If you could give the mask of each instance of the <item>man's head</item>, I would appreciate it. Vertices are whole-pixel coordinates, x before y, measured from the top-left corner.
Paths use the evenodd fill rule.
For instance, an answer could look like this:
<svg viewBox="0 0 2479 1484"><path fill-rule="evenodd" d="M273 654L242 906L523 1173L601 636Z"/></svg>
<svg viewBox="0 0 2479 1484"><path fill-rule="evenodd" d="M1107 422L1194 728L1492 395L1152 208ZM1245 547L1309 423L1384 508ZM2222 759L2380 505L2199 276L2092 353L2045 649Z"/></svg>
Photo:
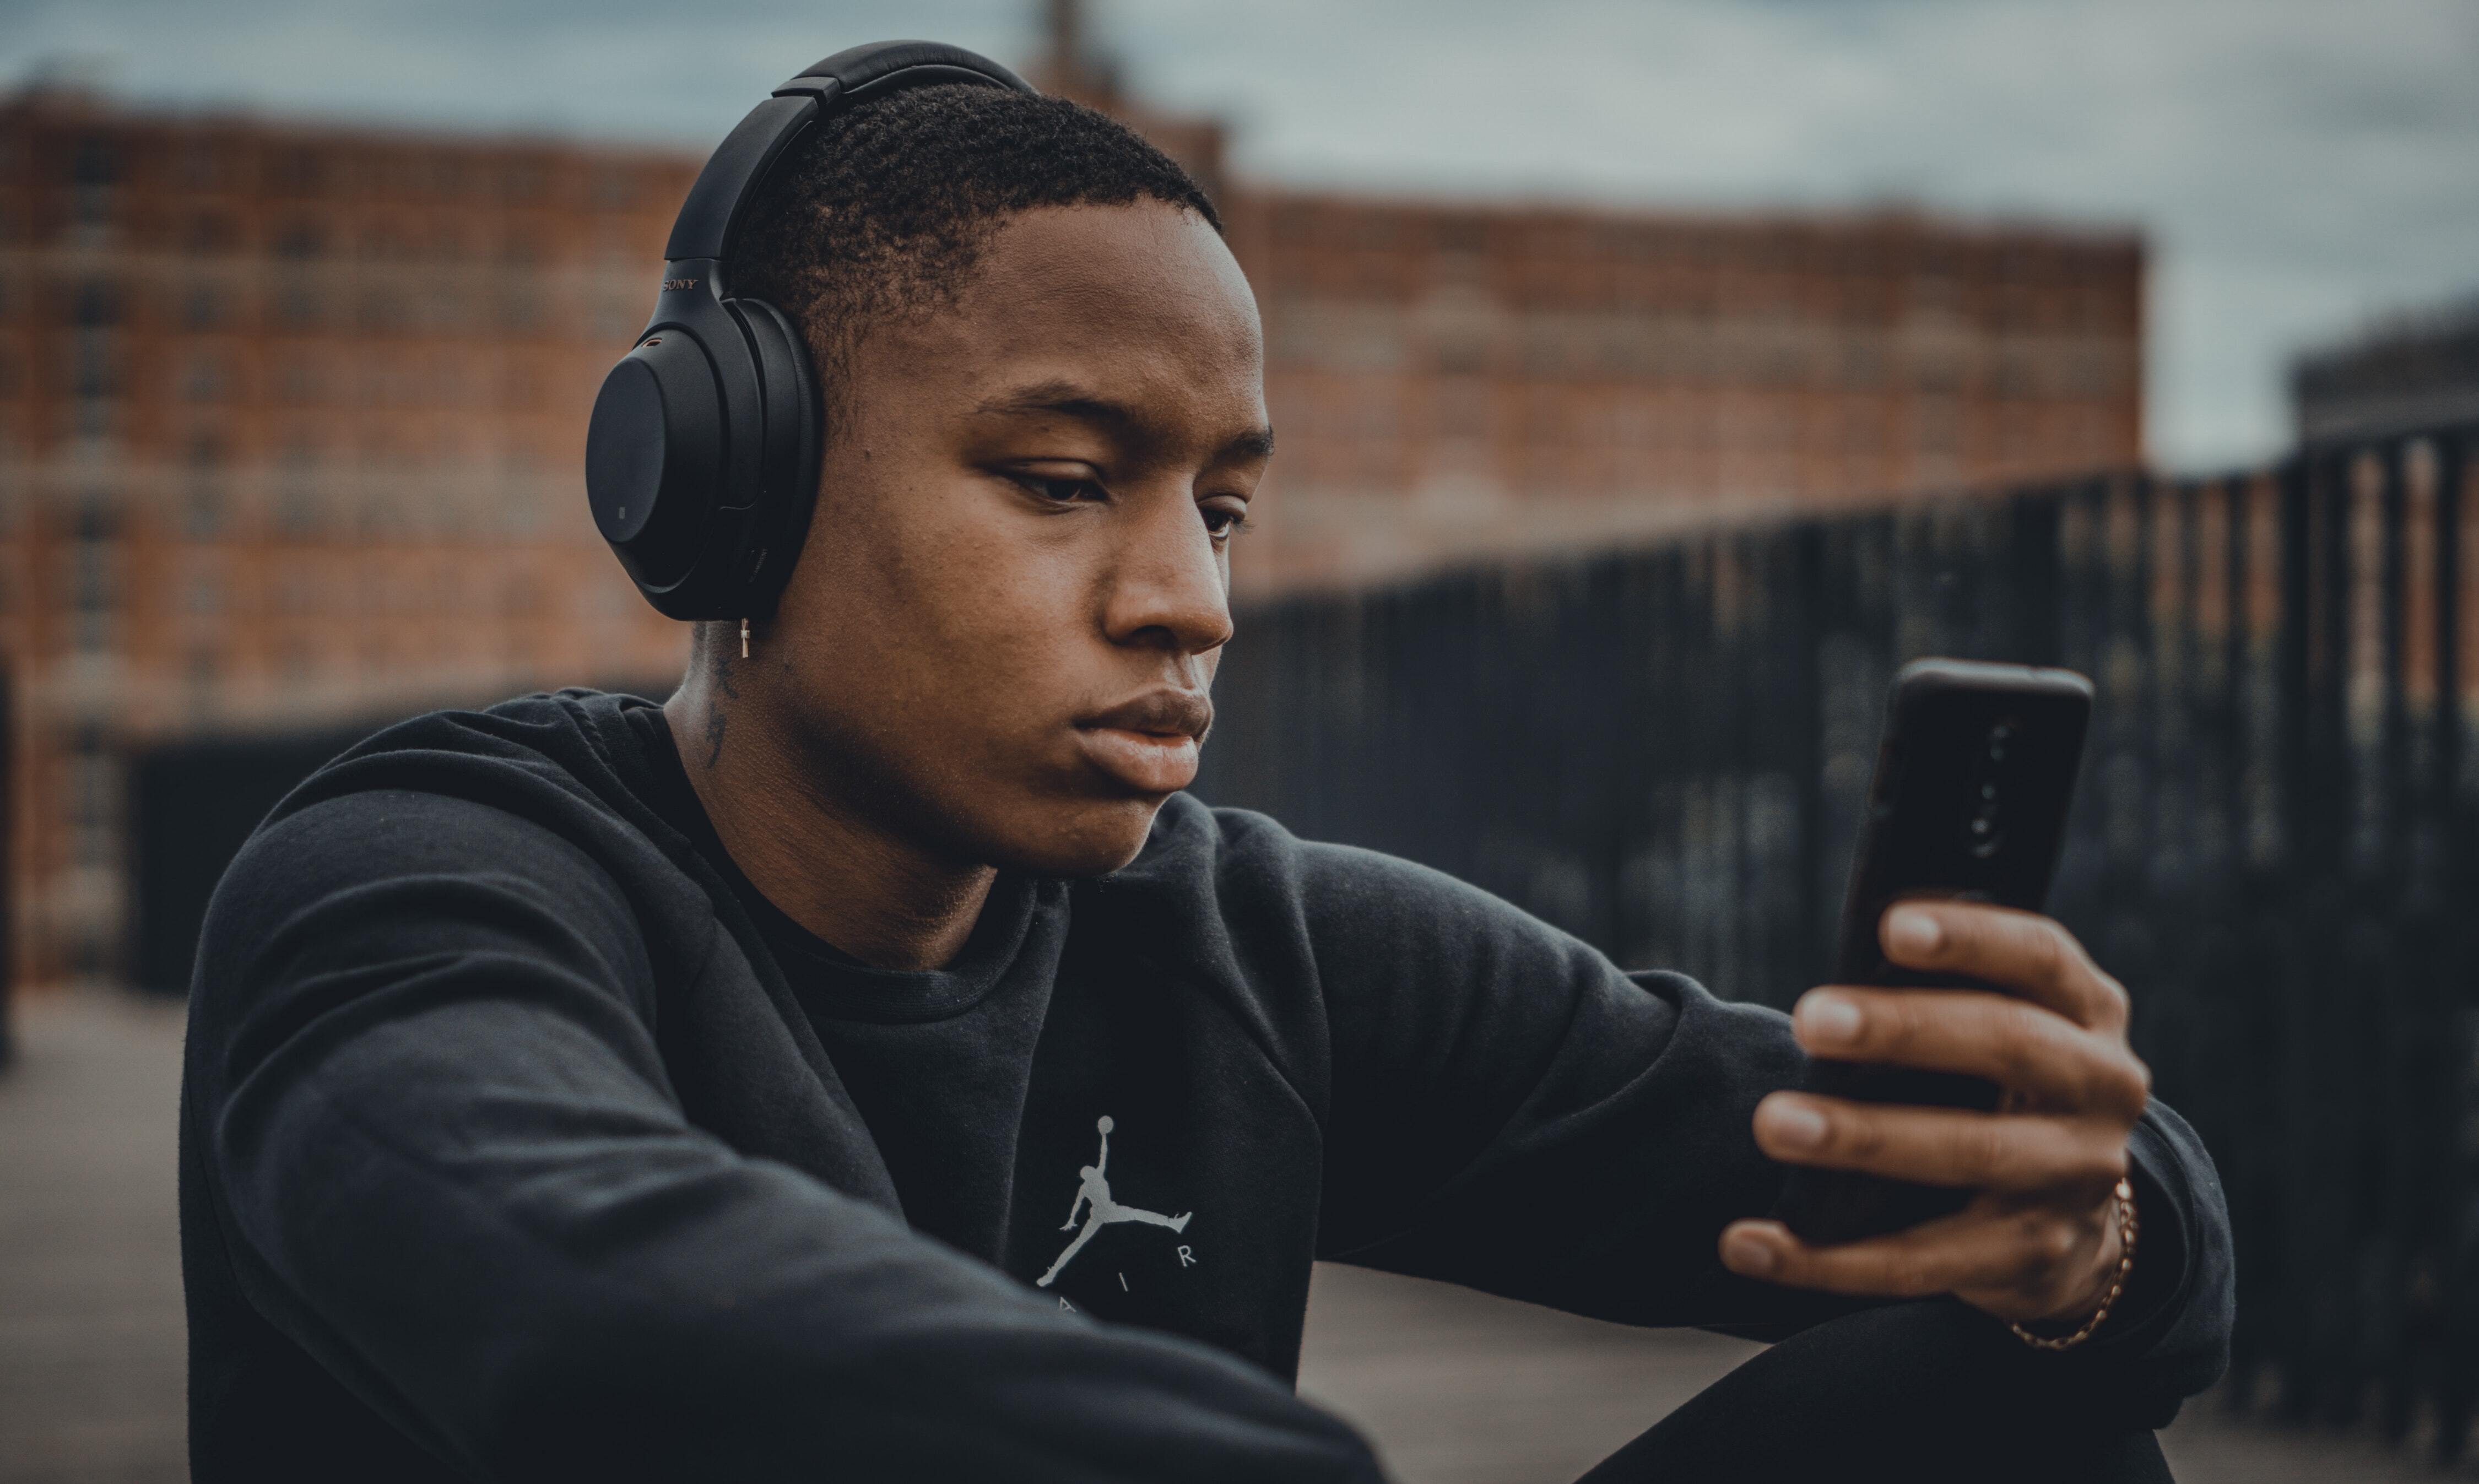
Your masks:
<svg viewBox="0 0 2479 1484"><path fill-rule="evenodd" d="M843 115L799 144L754 201L731 268L730 293L768 298L803 327L825 391L827 434L818 504L801 558L749 661L725 625L702 635L697 658L726 729L682 744L694 758L722 747L769 749L765 771L917 849L950 859L1073 875L1110 870L1131 858L1163 798L1192 778L1217 650L1229 633L1227 548L1268 454L1256 306L1207 201L1182 170L1122 126L1073 104L976 87L942 87L896 94Z"/></svg>
<svg viewBox="0 0 2479 1484"><path fill-rule="evenodd" d="M1037 208L1151 203L1186 208L1220 230L1216 210L1186 170L1120 123L1071 102L969 84L909 89L837 114L795 142L750 202L733 252L728 286L732 294L763 298L787 314L805 334L831 427L843 406L854 345L877 325L951 308L995 230L1012 216Z"/></svg>

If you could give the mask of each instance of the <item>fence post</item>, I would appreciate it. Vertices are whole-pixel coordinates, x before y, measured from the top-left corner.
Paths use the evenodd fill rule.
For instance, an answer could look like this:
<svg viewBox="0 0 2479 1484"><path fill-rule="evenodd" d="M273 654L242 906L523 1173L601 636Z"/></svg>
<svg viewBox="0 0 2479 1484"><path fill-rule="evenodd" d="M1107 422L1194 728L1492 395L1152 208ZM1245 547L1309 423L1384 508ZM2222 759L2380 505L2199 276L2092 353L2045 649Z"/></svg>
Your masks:
<svg viewBox="0 0 2479 1484"><path fill-rule="evenodd" d="M14 803L17 795L15 769L15 723L12 671L0 666L0 1070L5 1070L13 1060L16 1052L13 995L15 973L15 877Z"/></svg>

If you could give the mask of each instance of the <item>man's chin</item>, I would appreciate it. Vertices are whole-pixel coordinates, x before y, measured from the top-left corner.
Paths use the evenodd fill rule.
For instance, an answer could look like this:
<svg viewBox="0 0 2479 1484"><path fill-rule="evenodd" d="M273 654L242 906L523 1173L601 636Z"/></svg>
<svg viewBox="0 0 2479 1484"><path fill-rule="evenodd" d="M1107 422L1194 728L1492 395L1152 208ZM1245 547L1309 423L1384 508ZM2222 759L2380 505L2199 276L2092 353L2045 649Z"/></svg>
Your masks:
<svg viewBox="0 0 2479 1484"><path fill-rule="evenodd" d="M1141 851L1165 796L1101 801L1080 801L1066 817L1059 820L1047 831L1031 832L1010 850L1003 865L1034 875L1061 879L1083 879L1107 875L1130 864Z"/></svg>

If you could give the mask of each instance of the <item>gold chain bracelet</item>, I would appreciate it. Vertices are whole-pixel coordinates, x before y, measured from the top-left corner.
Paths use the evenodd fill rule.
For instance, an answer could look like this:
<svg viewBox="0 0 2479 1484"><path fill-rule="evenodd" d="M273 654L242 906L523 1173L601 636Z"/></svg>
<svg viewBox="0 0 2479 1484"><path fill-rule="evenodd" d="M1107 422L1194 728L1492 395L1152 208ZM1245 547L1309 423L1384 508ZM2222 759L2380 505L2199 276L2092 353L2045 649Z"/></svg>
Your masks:
<svg viewBox="0 0 2479 1484"><path fill-rule="evenodd" d="M2122 1294L2131 1274L2135 1256L2139 1225L2131 1182L2121 1178L2112 1192L2121 1239L2121 1254L2109 1287L2097 1311L2070 1335L2053 1338L2036 1335L2018 1322L2007 1325L2016 1337L2029 1345L2044 1350L2062 1351L2085 1342L2100 1328Z"/></svg>

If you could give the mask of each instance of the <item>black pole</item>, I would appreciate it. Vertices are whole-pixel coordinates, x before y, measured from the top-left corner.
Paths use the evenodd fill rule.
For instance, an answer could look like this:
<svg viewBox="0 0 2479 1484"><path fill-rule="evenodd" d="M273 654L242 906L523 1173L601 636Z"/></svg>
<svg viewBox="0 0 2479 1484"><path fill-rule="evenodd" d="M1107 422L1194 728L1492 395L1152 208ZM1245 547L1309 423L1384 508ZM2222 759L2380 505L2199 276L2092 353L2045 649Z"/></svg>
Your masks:
<svg viewBox="0 0 2479 1484"><path fill-rule="evenodd" d="M12 1063L15 1050L13 997L14 974L13 913L14 899L13 854L14 742L13 693L10 674L0 669L0 1070Z"/></svg>

